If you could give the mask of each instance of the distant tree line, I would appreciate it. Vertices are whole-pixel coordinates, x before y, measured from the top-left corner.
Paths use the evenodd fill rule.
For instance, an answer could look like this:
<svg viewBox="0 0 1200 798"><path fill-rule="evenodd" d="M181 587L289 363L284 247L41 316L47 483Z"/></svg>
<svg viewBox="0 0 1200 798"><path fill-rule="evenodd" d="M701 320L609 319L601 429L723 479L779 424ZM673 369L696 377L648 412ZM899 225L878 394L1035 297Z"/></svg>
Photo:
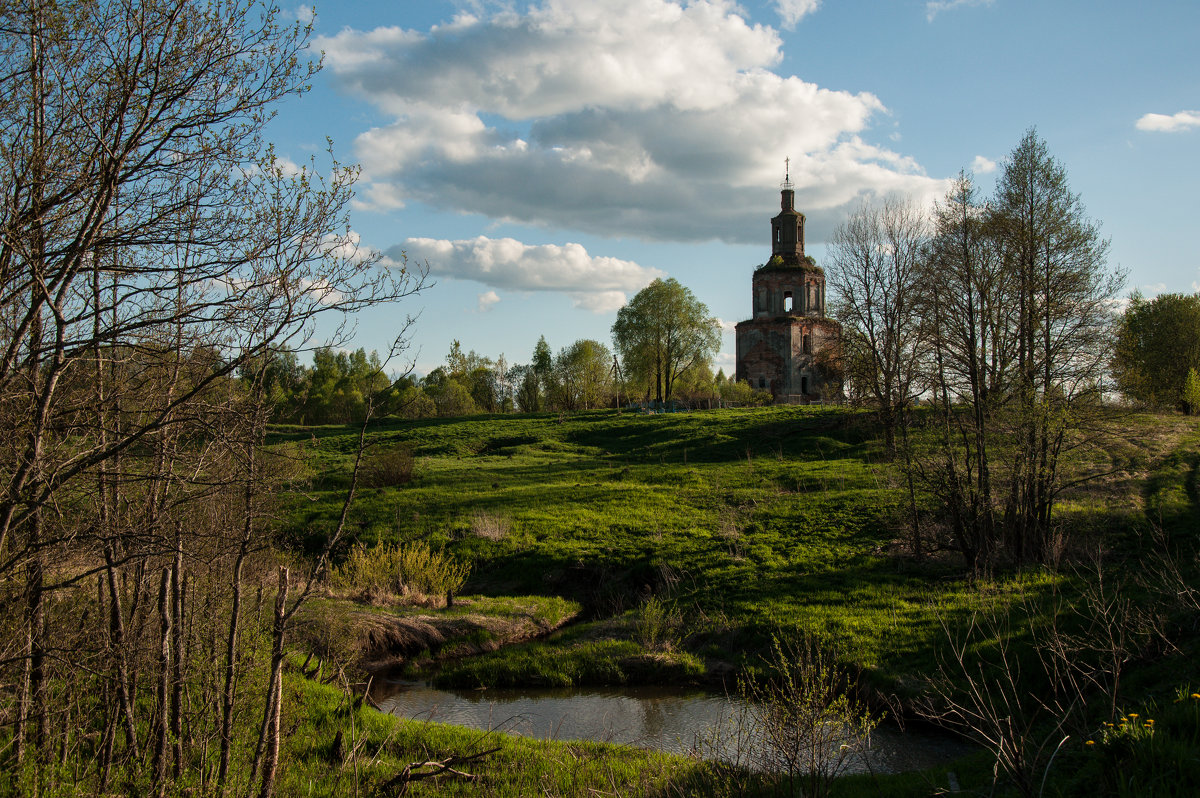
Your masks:
<svg viewBox="0 0 1200 798"><path fill-rule="evenodd" d="M719 346L719 324L689 290L673 279L655 281L620 310L613 328L615 351L595 339L580 339L554 353L544 335L539 338L528 363L509 363L503 354L493 360L454 341L444 363L422 377L407 375L392 380L385 374L379 356L361 349L349 353L326 348L314 350L312 366L301 365L295 352L279 351L262 363L262 376L275 421L302 424L342 424L360 422L368 411L405 418L449 417L476 414L559 412L620 406L635 402L670 402L689 407L767 404L771 396L728 379L722 370L712 373L712 359Z"/></svg>

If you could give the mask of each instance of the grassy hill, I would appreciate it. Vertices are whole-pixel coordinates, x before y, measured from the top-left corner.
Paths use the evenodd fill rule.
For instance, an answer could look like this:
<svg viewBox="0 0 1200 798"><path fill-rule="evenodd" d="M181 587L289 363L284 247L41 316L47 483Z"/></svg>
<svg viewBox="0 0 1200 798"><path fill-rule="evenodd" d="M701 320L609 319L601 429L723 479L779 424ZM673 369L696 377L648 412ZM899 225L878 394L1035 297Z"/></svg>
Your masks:
<svg viewBox="0 0 1200 798"><path fill-rule="evenodd" d="M504 667L508 652L444 678L461 683L513 683L526 673L536 682L560 684L664 678L656 669L624 673L609 667L570 671L570 651L585 659L632 656L638 645L688 654L671 678L716 676L744 663L778 630L803 630L838 642L847 658L867 671L872 682L891 688L922 678L944 634L943 621L953 624L978 606L981 591L953 553L944 552L916 561L904 550L904 494L894 468L886 462L869 414L827 408L785 407L651 415L596 411L572 415L496 416L380 423L366 436L373 453L406 448L416 459L408 484L363 489L350 518L355 538L366 543L425 541L473 564L465 592L497 596L559 596L580 602L590 623L535 646L562 648L539 666L530 656ZM1111 546L1135 533L1147 493L1162 494L1163 465L1195 426L1179 419L1131 415L1120 440L1102 453L1109 476L1066 497L1061 516L1083 547L1103 533ZM332 526L346 485L358 435L347 428L278 428L272 440L301 444L314 475L311 492L290 505L285 533L313 547ZM1028 571L996 575L983 592L993 601L1030 600L1057 591L1063 575ZM647 624L660 629L647 640Z"/></svg>

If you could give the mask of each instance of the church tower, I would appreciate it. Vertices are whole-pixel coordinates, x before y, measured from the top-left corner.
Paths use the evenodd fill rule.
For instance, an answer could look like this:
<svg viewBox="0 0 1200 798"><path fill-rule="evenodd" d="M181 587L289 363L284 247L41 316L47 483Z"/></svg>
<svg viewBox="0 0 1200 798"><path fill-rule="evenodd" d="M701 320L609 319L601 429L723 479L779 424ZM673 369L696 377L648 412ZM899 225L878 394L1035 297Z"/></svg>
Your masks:
<svg viewBox="0 0 1200 798"><path fill-rule="evenodd" d="M772 254L768 261L755 269L752 280L752 318L736 325L736 380L749 382L753 389L771 391L777 403L804 403L834 399L840 396L840 365L836 355L841 325L825 316L825 274L805 252L805 216L795 209L794 187L786 172L781 188L781 211L771 220Z"/></svg>

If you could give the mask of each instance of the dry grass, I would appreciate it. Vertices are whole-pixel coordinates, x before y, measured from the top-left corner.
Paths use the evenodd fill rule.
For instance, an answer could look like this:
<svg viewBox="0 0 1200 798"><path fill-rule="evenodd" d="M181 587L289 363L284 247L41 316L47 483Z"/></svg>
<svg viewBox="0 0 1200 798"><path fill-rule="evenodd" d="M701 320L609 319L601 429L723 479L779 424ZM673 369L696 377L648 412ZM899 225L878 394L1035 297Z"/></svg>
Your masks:
<svg viewBox="0 0 1200 798"><path fill-rule="evenodd" d="M477 537L493 541L499 541L508 536L512 529L512 523L511 519L498 513L483 511L478 511L473 514L471 521L471 531Z"/></svg>

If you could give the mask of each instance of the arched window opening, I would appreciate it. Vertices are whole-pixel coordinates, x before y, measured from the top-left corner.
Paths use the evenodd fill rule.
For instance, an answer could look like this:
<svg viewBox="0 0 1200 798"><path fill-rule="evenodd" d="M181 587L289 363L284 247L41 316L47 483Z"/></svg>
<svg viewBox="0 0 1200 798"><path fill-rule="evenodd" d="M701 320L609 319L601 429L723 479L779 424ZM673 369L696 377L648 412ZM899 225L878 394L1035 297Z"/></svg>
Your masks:
<svg viewBox="0 0 1200 798"><path fill-rule="evenodd" d="M812 350L811 341L811 334L805 334L803 337L803 352L806 354L811 354Z"/></svg>
<svg viewBox="0 0 1200 798"><path fill-rule="evenodd" d="M784 293L784 309L786 313L791 313L793 310L793 296L792 292L788 291Z"/></svg>
<svg viewBox="0 0 1200 798"><path fill-rule="evenodd" d="M804 375L801 379L801 394L808 394L808 377Z"/></svg>
<svg viewBox="0 0 1200 798"><path fill-rule="evenodd" d="M761 377L759 379L759 388L761 389L765 389L766 385L766 383L765 378Z"/></svg>

